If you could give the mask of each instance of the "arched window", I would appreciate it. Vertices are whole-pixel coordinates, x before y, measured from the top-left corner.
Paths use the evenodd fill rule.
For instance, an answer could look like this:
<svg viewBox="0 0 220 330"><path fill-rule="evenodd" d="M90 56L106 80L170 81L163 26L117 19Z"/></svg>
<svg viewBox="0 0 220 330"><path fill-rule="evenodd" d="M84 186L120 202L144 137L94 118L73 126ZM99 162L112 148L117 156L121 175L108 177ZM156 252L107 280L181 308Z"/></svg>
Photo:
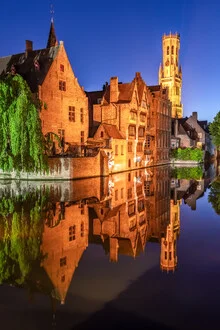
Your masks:
<svg viewBox="0 0 220 330"><path fill-rule="evenodd" d="M167 55L169 55L169 46L167 46Z"/></svg>
<svg viewBox="0 0 220 330"><path fill-rule="evenodd" d="M171 50L172 56L174 53L174 46L172 45Z"/></svg>

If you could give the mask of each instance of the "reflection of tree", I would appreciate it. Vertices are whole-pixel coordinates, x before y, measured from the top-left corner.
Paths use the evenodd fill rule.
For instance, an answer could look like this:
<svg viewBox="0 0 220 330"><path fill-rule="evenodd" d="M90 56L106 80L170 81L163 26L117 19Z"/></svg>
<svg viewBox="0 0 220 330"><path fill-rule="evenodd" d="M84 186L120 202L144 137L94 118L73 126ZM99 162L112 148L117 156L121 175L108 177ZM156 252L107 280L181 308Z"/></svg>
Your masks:
<svg viewBox="0 0 220 330"><path fill-rule="evenodd" d="M31 270L33 262L40 259L40 244L43 226L42 218L44 218L45 208L47 199L45 194L43 195L37 191L33 192L30 192L23 195L3 197L0 202L0 283L5 281L9 282L12 281L18 284L23 284L27 278Z"/></svg>
<svg viewBox="0 0 220 330"><path fill-rule="evenodd" d="M173 168L172 171L171 176L178 179L186 179L191 180L189 179L200 180L203 176L203 171L202 167L198 166L199 167L185 167Z"/></svg>
<svg viewBox="0 0 220 330"><path fill-rule="evenodd" d="M209 202L211 203L213 208L217 214L220 214L220 181L214 181L211 185L209 194L208 199Z"/></svg>

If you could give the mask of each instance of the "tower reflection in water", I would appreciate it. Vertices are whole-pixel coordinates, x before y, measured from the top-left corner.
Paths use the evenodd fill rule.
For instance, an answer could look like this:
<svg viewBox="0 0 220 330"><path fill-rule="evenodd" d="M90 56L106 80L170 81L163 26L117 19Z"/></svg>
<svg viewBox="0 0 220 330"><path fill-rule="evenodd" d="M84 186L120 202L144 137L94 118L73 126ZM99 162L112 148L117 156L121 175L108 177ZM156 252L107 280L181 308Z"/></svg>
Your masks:
<svg viewBox="0 0 220 330"><path fill-rule="evenodd" d="M31 297L32 293L41 291L63 304L75 271L86 248L93 243L102 245L111 262L118 262L122 254L135 258L144 251L148 243L153 242L160 244L160 267L162 271L175 271L177 264L177 242L180 232L180 206L182 200L194 210L196 206L196 201L203 193L209 183L203 179L175 179L172 175L170 167L162 166L143 170L122 173L106 178L96 178L69 182L29 183L22 182L18 185L14 182L2 184L0 190L0 283L12 284L28 288Z"/></svg>

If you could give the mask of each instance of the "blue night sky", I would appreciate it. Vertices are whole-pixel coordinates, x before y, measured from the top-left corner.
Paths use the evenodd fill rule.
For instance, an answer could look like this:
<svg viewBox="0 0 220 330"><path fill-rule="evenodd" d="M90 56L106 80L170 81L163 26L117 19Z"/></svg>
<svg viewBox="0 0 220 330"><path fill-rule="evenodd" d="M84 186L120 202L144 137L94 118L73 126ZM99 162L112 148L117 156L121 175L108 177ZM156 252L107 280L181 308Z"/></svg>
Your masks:
<svg viewBox="0 0 220 330"><path fill-rule="evenodd" d="M162 56L162 35L170 33L180 33L181 42L180 59L183 75L182 102L184 106L184 116L189 116L193 111L197 111L199 119L211 121L220 109L220 67L219 63L220 55L219 39L220 29L220 3L214 0L208 0L159 1L136 0L88 1L54 0L54 20L57 39L63 41L74 72L80 84L88 91L102 89L102 85L113 76L118 76L120 82L129 82L134 78L135 72L140 72L147 85L153 85L158 84L158 71ZM42 0L35 1L17 0L1 1L0 39L1 41L0 56L4 56L19 53L24 51L26 39L32 40L34 49L40 49L46 47L50 24L50 1Z"/></svg>

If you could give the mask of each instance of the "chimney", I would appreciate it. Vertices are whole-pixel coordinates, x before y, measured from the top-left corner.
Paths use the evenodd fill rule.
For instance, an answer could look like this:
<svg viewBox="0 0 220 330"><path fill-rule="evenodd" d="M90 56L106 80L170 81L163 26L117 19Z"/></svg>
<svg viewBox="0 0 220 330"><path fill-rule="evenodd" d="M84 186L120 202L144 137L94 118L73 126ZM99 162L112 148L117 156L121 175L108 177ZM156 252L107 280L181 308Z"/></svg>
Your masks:
<svg viewBox="0 0 220 330"><path fill-rule="evenodd" d="M192 112L192 116L197 122L197 112Z"/></svg>
<svg viewBox="0 0 220 330"><path fill-rule="evenodd" d="M26 55L27 57L28 53L33 51L33 42L29 40L26 40L26 49L25 50Z"/></svg>
<svg viewBox="0 0 220 330"><path fill-rule="evenodd" d="M118 103L118 77L112 77L110 81L110 102L116 103L117 101Z"/></svg>

